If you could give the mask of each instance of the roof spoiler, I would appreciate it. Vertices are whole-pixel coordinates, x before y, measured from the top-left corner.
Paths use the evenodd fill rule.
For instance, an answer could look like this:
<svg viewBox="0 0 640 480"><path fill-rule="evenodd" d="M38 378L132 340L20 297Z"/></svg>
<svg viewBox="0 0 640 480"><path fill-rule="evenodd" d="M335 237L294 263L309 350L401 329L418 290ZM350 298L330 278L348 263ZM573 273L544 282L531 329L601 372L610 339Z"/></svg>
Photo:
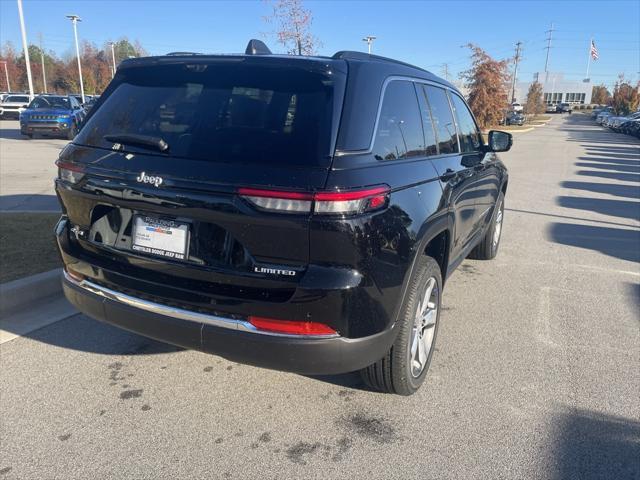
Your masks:
<svg viewBox="0 0 640 480"><path fill-rule="evenodd" d="M272 54L272 53L265 43L259 40L255 39L251 39L248 43L244 53L247 55L268 55Z"/></svg>

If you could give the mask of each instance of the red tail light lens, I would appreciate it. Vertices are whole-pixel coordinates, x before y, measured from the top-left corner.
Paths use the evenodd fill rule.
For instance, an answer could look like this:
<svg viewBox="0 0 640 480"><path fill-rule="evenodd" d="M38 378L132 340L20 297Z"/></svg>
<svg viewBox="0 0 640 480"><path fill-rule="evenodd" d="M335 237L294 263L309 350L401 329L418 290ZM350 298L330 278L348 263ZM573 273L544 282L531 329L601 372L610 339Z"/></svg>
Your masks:
<svg viewBox="0 0 640 480"><path fill-rule="evenodd" d="M272 211L284 213L310 213L313 198L312 194L307 193L267 190L244 188L238 190L239 195L260 209L268 211Z"/></svg>
<svg viewBox="0 0 640 480"><path fill-rule="evenodd" d="M62 180L75 184L79 182L84 176L84 167L81 165L75 164L68 162L64 162L57 159L56 164L58 167L58 177Z"/></svg>
<svg viewBox="0 0 640 480"><path fill-rule="evenodd" d="M327 215L344 215L364 213L383 208L387 205L390 190L388 186L380 186L361 190L340 192L319 192L314 194L308 193L242 188L238 190L240 196L258 208L263 210L284 213L309 213L313 210L314 214Z"/></svg>
<svg viewBox="0 0 640 480"><path fill-rule="evenodd" d="M327 325L319 322L295 321L282 320L260 317L250 316L249 321L253 326L259 330L276 333L295 335L337 335L336 331Z"/></svg>
<svg viewBox="0 0 640 480"><path fill-rule="evenodd" d="M74 271L67 267L68 268L65 268L67 275L77 282L82 282L84 279L84 275Z"/></svg>
<svg viewBox="0 0 640 480"><path fill-rule="evenodd" d="M388 186L382 186L363 190L344 192L323 192L315 194L315 201L314 212L320 214L355 214L373 211L386 206L387 201L390 190Z"/></svg>

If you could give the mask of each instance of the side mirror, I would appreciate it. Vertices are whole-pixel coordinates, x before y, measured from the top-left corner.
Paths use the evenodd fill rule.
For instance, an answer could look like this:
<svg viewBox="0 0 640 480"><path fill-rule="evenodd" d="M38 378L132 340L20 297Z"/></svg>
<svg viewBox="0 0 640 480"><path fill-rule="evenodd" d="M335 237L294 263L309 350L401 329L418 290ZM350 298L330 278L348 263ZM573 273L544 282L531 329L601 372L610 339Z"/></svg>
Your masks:
<svg viewBox="0 0 640 480"><path fill-rule="evenodd" d="M500 131L490 130L488 137L488 147L489 151L496 152L503 152L508 151L511 147L513 143L513 138L511 134L506 132Z"/></svg>

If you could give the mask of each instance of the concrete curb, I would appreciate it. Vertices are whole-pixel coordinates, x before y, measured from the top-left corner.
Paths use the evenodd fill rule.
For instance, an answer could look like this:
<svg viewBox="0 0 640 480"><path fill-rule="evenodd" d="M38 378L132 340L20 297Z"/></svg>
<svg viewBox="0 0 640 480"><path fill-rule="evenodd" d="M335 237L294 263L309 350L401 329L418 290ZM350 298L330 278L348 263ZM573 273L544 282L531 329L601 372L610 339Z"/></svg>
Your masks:
<svg viewBox="0 0 640 480"><path fill-rule="evenodd" d="M23 309L28 306L44 298L58 294L62 294L62 286L61 281L62 269L56 269L13 281L0 284L0 317L4 317Z"/></svg>

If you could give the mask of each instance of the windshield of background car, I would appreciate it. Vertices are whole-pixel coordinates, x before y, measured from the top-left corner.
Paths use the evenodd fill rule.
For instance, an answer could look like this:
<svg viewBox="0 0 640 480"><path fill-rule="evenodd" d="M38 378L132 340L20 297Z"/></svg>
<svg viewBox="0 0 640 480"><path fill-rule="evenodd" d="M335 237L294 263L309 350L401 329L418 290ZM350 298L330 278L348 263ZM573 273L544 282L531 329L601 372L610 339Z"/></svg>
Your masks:
<svg viewBox="0 0 640 480"><path fill-rule="evenodd" d="M100 107L88 121L75 140L76 144L112 149L113 143L105 140L105 136L133 134L161 138L170 146L165 154L144 149L144 153L194 160L239 164L271 164L301 166L329 166L344 88L344 75L278 65L221 63L188 65L180 64L130 68L119 73L114 86ZM139 147L122 143L124 151L141 151Z"/></svg>
<svg viewBox="0 0 640 480"><path fill-rule="evenodd" d="M53 108L66 109L70 109L70 100L66 97L38 97L32 101L28 108L31 109L48 109Z"/></svg>
<svg viewBox="0 0 640 480"><path fill-rule="evenodd" d="M27 96L9 96L2 102L5 103L25 103L29 102L29 97Z"/></svg>

